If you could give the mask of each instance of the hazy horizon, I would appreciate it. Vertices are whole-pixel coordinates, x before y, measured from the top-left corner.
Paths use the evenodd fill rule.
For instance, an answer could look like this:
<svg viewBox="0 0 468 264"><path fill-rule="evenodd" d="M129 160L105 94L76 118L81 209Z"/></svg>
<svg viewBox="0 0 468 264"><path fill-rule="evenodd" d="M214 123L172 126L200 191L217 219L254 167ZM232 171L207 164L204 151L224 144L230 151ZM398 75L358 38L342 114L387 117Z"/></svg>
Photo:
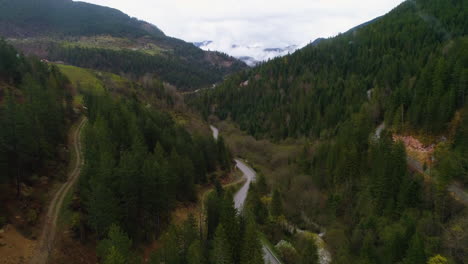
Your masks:
<svg viewBox="0 0 468 264"><path fill-rule="evenodd" d="M225 1L203 0L198 1L184 0L162 1L136 0L132 1L122 0L85 0L87 2L110 7L118 9L133 17L150 22L158 27L167 35L182 39L188 42L215 41L209 49L222 51L235 56L241 55L252 56L249 52L256 53L255 49L233 50L232 45L271 48L285 47L291 45L303 46L319 37L330 37L346 31L351 28L385 14L400 4L404 0L385 0L377 1L363 0L358 2L343 0L310 0L272 1L258 0L254 1L242 0L229 0Z"/></svg>

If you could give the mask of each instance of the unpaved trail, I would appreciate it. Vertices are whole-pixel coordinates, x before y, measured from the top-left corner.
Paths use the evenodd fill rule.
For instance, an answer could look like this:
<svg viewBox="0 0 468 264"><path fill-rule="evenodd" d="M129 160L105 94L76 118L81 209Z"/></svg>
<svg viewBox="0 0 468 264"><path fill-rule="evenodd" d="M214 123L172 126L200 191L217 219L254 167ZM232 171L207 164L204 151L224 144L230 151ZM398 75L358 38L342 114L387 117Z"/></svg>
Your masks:
<svg viewBox="0 0 468 264"><path fill-rule="evenodd" d="M73 167L70 169L67 182L64 183L56 193L50 203L43 226L41 235L38 241L36 249L30 262L32 264L46 264L53 247L53 244L56 232L58 216L65 197L79 177L83 161L81 150L81 146L80 137L82 129L87 121L85 117L80 120L80 122L73 134L72 139L73 150L75 154L75 161Z"/></svg>

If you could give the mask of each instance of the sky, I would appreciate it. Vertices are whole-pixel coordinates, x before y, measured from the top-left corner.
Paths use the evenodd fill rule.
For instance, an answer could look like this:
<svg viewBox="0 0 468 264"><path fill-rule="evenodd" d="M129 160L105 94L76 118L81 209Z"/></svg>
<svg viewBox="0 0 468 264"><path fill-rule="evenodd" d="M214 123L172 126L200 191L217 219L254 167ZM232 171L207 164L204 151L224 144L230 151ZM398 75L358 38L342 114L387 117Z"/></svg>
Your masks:
<svg viewBox="0 0 468 264"><path fill-rule="evenodd" d="M401 3L403 0L271 0L130 0L83 0L87 2L116 8L131 16L147 21L155 25L170 36L182 39L189 42L196 42L208 40L215 41L217 50L228 49L234 44L245 46L272 48L294 45L303 46L319 37L331 37L388 12Z"/></svg>

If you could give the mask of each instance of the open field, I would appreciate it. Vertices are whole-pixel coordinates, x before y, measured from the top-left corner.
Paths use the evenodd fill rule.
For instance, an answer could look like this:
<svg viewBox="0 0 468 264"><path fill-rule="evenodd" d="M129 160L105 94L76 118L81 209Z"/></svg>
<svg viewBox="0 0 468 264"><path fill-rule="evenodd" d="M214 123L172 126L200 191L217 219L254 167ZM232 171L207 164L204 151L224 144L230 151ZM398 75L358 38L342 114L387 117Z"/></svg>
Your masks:
<svg viewBox="0 0 468 264"><path fill-rule="evenodd" d="M82 89L85 91L92 91L98 93L104 92L104 87L101 80L98 79L92 70L82 68L69 65L56 64L62 72L67 76L74 86L78 89Z"/></svg>
<svg viewBox="0 0 468 264"><path fill-rule="evenodd" d="M75 47L92 48L97 48L117 50L128 50L137 51L145 53L149 55L159 55L169 50L162 48L158 46L153 43L143 40L145 39L135 40L124 38L114 37L106 35L99 35L97 36L88 37L84 36L78 38L80 39L68 40L62 43L62 45L67 46Z"/></svg>

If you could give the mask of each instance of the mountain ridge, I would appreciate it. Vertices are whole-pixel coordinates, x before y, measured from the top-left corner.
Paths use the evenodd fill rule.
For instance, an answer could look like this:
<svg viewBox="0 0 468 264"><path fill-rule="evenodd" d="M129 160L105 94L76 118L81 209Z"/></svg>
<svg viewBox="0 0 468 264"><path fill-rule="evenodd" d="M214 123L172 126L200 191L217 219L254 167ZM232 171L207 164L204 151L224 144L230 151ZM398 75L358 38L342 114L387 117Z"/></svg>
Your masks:
<svg viewBox="0 0 468 264"><path fill-rule="evenodd" d="M211 85L224 79L226 75L236 72L246 67L244 63L234 58L218 52L204 51L187 42L166 35L156 26L144 21L133 18L116 9L86 3L63 0L20 0L16 1L0 0L0 36L4 37L17 48L28 54L33 54L45 59L56 61L62 61L69 64L117 73L124 73L133 79L137 80L147 74L151 74L184 90L193 90ZM115 61L119 57L126 57L124 67ZM99 61L90 62L94 57L99 57ZM92 56L88 60L79 55Z"/></svg>

